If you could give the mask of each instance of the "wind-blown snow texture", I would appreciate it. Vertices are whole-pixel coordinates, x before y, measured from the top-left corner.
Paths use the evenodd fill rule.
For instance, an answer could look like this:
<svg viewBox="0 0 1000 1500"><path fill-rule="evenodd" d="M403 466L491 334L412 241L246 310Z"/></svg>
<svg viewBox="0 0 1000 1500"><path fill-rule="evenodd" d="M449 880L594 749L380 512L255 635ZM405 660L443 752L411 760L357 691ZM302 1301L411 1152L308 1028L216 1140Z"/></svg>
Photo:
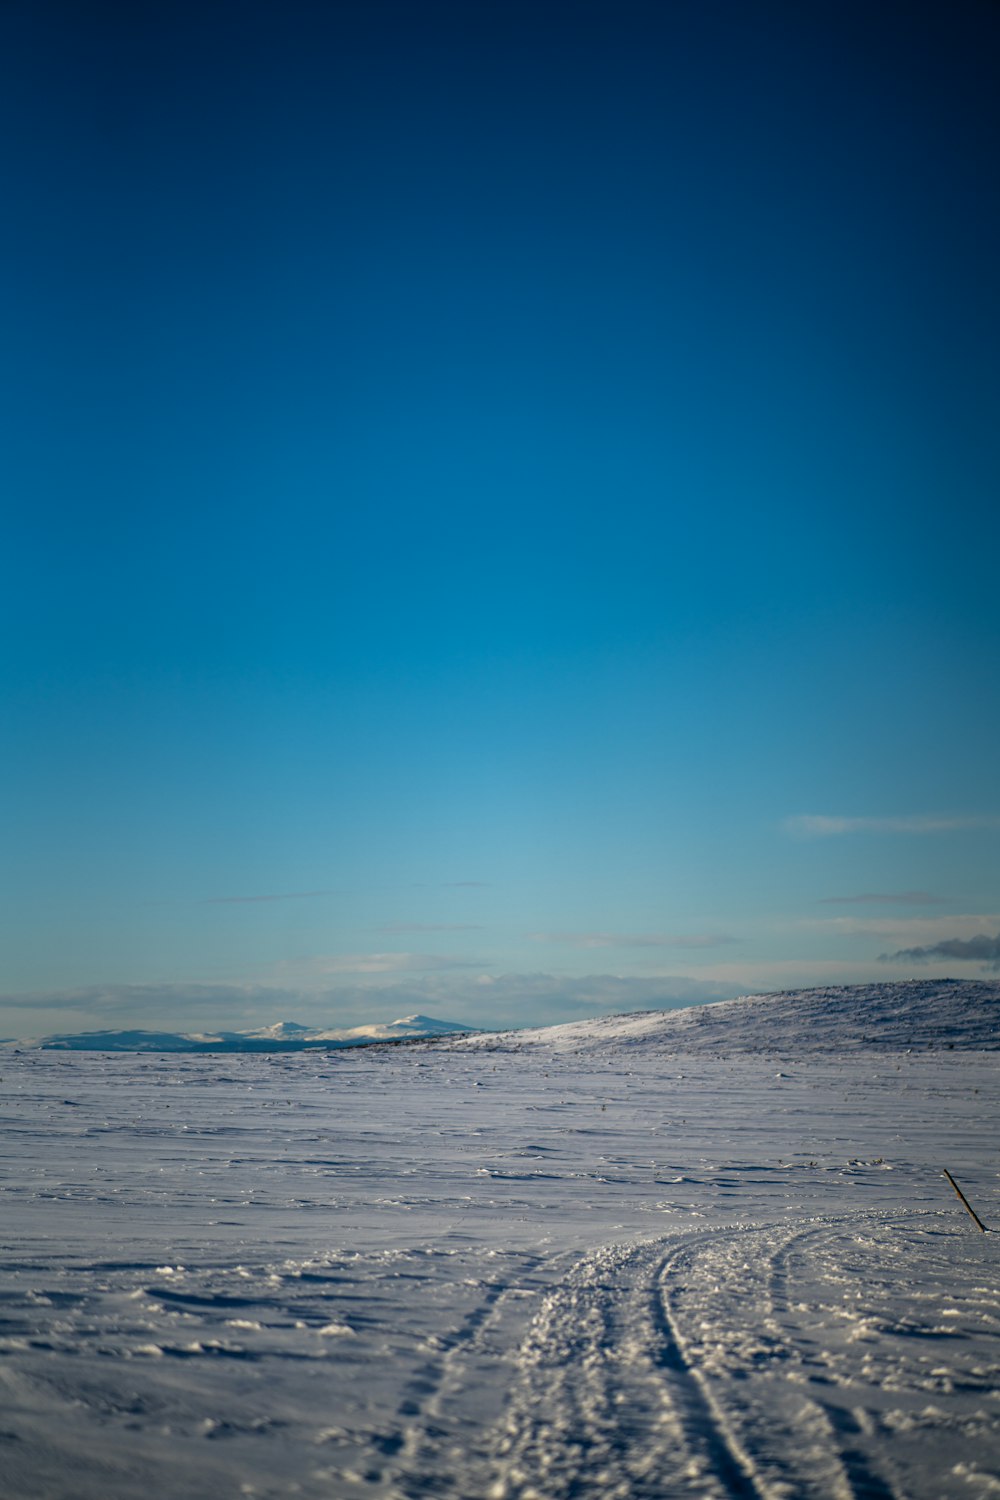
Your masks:
<svg viewBox="0 0 1000 1500"><path fill-rule="evenodd" d="M451 1497L457 1500L668 1500L678 1496L935 1500L1000 1492L1000 1235L978 1233L940 1172L949 1166L988 1225L1000 1228L997 1134L1000 1058L994 1047L1000 985L926 985L801 994L708 1007L703 1014L619 1018L525 1034L389 1048L216 1056L27 1051L2 1057L3 1268L0 1272L0 1489L8 1500L216 1500L232 1497ZM812 1016L807 1049L781 1016ZM945 1029L931 1049L922 1035L931 1019Z"/></svg>
<svg viewBox="0 0 1000 1500"><path fill-rule="evenodd" d="M710 1053L755 1051L801 1053L831 1051L839 1054L872 1048L901 1050L931 1047L991 1050L1000 1048L1000 984L951 980L915 981L871 985L819 988L749 996L667 1012L651 1011L501 1034L498 1045L540 1043L563 1048L590 1048L614 1045Z"/></svg>

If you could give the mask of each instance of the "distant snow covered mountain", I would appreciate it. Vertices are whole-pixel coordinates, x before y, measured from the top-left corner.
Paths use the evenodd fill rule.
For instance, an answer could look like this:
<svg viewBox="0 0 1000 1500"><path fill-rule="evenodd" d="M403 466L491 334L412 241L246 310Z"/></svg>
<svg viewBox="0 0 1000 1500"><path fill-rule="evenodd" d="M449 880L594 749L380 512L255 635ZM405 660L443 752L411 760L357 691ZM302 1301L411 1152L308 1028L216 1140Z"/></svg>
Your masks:
<svg viewBox="0 0 1000 1500"><path fill-rule="evenodd" d="M851 1052L866 1048L889 1050L925 1049L1000 1050L1000 981L915 980L748 995L728 1001L693 1005L684 1009L635 1013L512 1032L478 1035L449 1045L516 1050L529 1046L548 1046L559 1051L640 1047L645 1051L712 1053L776 1052L789 1054Z"/></svg>
<svg viewBox="0 0 1000 1500"><path fill-rule="evenodd" d="M112 1030L54 1035L0 1044L9 1047L72 1051L175 1052L252 1052L330 1049L376 1043L447 1039L450 1046L512 1050L544 1045L559 1051L638 1047L666 1052L727 1053L769 1052L793 1054L915 1049L1000 1050L1000 981L906 980L902 981L785 991L672 1009L608 1016L545 1027L485 1033L462 1023L418 1015L348 1028L317 1028L286 1020L252 1030L180 1033L139 1030Z"/></svg>
<svg viewBox="0 0 1000 1500"><path fill-rule="evenodd" d="M255 1030L194 1033L177 1033L141 1030L106 1030L84 1033L51 1035L35 1040L6 1044L45 1050L155 1052L248 1052L328 1049L377 1043L415 1040L468 1032L473 1029L460 1023L413 1014L391 1022L370 1024L349 1028L312 1028L293 1021L282 1021Z"/></svg>

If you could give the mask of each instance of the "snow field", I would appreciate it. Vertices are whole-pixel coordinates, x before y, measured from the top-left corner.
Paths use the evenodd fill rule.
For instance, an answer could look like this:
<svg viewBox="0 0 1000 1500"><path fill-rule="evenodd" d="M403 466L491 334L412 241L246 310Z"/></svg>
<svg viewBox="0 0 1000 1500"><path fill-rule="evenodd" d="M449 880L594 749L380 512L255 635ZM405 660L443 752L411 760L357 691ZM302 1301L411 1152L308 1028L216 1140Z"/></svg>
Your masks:
<svg viewBox="0 0 1000 1500"><path fill-rule="evenodd" d="M1000 1054L934 1052L775 1057L650 1054L641 1047L527 1046L500 1052L454 1044L316 1054L144 1056L26 1052L3 1057L0 1306L0 1487L8 1500L223 1500L224 1496L497 1500L651 1500L651 1496L880 1497L910 1500L1000 1494L999 1236L978 1234L940 1173L948 1165L987 1224L1000 1226L1000 1177L995 1148Z"/></svg>

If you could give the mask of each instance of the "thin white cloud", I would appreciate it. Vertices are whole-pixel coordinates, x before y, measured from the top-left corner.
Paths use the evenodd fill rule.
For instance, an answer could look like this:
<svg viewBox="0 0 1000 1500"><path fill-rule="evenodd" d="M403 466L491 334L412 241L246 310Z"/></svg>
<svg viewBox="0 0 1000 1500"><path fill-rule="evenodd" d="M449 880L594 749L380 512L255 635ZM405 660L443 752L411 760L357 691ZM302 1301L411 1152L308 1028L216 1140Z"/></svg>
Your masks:
<svg viewBox="0 0 1000 1500"><path fill-rule="evenodd" d="M935 917L918 916L908 917L864 917L852 916L803 918L793 924L793 930L806 931L841 938L868 936L886 940L909 941L910 945L931 943L952 937L972 937L1000 922L1000 914L977 913Z"/></svg>
<svg viewBox="0 0 1000 1500"><path fill-rule="evenodd" d="M698 971L707 979L732 984L740 994L807 988L881 982L888 978L910 978L914 976L913 962L893 959L894 969L887 970L887 961L873 956L867 958L851 959L796 958L768 960L752 963L713 963ZM943 960L932 963L931 977L950 977L948 963Z"/></svg>
<svg viewBox="0 0 1000 1500"><path fill-rule="evenodd" d="M943 905L943 899L925 891L905 891L903 892L867 892L851 895L840 895L821 898L818 904L842 905Z"/></svg>
<svg viewBox="0 0 1000 1500"><path fill-rule="evenodd" d="M455 924L405 923L400 922L384 924L369 930L385 934L470 932L483 931L482 925L462 923Z"/></svg>
<svg viewBox="0 0 1000 1500"><path fill-rule="evenodd" d="M160 1022L174 1024L176 1010L195 1011L209 1007L232 1008L283 1001L288 993L285 989L255 984L167 983L97 985L66 990L10 993L0 995L0 1008L35 1011L51 1009L100 1012L112 1016L144 1010L158 1009Z"/></svg>
<svg viewBox="0 0 1000 1500"><path fill-rule="evenodd" d="M647 1009L669 1008L730 998L739 993L739 986L729 982L675 975L635 976L596 974L577 976L541 972L480 975L471 990L462 985L463 1000L454 999L453 1009L463 1004L462 1014L475 1024L491 1026L546 1024L561 1020ZM442 989L455 997L455 981L444 979L438 982Z"/></svg>
<svg viewBox="0 0 1000 1500"><path fill-rule="evenodd" d="M323 955L311 955L280 961L270 967L269 974L278 979L296 979L302 982L316 982L330 976L360 974L383 974L407 972L436 971L458 968L484 968L482 959L473 961L458 955L409 952L372 952Z"/></svg>
<svg viewBox="0 0 1000 1500"><path fill-rule="evenodd" d="M734 943L738 940L730 935L714 933L690 934L629 933L603 931L587 932L565 931L531 933L527 935L531 941L554 944L584 949L621 948L680 948L701 949Z"/></svg>
<svg viewBox="0 0 1000 1500"><path fill-rule="evenodd" d="M313 890L311 891L284 893L221 896L206 898L204 904L243 904L264 903L303 900L331 895L335 893L328 890Z"/></svg>
<svg viewBox="0 0 1000 1500"><path fill-rule="evenodd" d="M858 817L811 814L802 814L786 818L783 825L786 832L799 838L819 838L840 836L855 833L875 833L925 835L961 831L1000 831L1000 817L991 815L955 816L932 816Z"/></svg>

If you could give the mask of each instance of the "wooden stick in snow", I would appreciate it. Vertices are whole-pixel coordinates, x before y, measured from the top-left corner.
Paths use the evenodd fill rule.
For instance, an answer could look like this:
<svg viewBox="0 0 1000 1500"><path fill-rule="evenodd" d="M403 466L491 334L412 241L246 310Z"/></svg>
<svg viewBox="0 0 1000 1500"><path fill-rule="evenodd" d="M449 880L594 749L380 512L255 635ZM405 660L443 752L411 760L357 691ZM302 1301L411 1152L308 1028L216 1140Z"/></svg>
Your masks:
<svg viewBox="0 0 1000 1500"><path fill-rule="evenodd" d="M947 1169L943 1169L943 1173L953 1188L962 1203L978 1228L982 1232L988 1232L986 1227L982 1222L971 1206L964 1194L950 1173Z"/></svg>

